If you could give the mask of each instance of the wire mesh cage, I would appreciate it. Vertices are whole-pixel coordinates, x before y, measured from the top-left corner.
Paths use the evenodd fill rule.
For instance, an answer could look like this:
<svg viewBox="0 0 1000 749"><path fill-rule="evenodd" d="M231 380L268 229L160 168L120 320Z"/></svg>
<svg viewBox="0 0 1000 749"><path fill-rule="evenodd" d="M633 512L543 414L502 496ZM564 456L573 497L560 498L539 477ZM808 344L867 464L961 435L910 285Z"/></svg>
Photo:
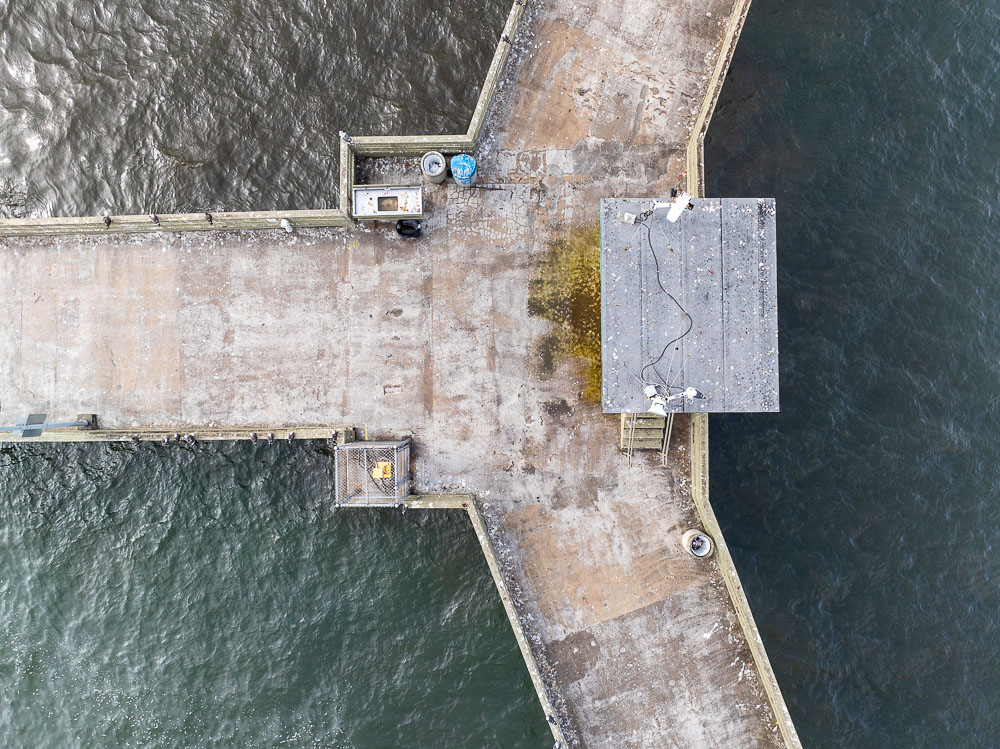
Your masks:
<svg viewBox="0 0 1000 749"><path fill-rule="evenodd" d="M336 505L357 505L392 506L401 503L410 493L411 476L410 465L410 439L398 442L384 441L360 441L337 446L334 453L335 465L335 484L334 499Z"/></svg>

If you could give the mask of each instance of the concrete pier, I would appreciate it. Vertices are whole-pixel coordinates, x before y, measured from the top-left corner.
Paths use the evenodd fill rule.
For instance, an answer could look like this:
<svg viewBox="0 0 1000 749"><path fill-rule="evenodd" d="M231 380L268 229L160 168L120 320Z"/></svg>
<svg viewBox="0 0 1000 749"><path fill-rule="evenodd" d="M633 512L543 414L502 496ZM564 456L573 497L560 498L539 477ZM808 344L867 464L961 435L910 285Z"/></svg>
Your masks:
<svg viewBox="0 0 1000 749"><path fill-rule="evenodd" d="M537 661L553 720L569 745L592 747L750 747L799 746L717 527L706 527L722 544L712 560L696 560L678 543L684 529L705 526L707 492L705 416L678 417L668 468L637 454L630 468L618 447L619 423L586 397L585 364L553 349L553 323L528 311L532 284L545 272L540 261L574 225L597 226L601 197L660 195L699 179L696 141L716 92L745 3L716 0L685 2L547 0L529 6L527 34L519 41L479 140L480 187L429 186L425 194L427 220L420 240L402 239L387 227L234 233L11 238L0 240L0 274L8 299L0 309L0 393L5 421L38 410L57 417L96 412L105 428L121 431L294 429L299 437L353 423L378 438L412 436L418 491L473 494L523 631Z"/></svg>

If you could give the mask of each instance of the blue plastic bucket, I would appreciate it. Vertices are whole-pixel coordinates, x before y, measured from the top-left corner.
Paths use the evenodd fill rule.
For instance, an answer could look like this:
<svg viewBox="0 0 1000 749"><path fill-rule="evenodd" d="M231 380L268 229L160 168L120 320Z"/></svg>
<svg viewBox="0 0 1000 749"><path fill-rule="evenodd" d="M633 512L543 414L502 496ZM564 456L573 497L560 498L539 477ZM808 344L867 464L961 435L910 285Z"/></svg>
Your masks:
<svg viewBox="0 0 1000 749"><path fill-rule="evenodd" d="M461 185L466 186L472 185L476 172L476 162L474 158L466 154L460 154L452 157L450 163L452 174L457 182Z"/></svg>

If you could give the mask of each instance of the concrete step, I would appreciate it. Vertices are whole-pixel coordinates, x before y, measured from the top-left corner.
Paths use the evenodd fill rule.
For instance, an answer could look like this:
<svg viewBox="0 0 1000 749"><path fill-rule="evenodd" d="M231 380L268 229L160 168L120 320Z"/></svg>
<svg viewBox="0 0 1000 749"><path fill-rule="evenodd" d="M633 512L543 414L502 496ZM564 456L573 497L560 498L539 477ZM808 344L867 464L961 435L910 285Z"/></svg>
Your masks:
<svg viewBox="0 0 1000 749"><path fill-rule="evenodd" d="M651 449L660 450L662 447L662 437L658 438L659 439L634 440L632 447L634 450L643 449ZM627 442L626 444L622 449L627 449Z"/></svg>
<svg viewBox="0 0 1000 749"><path fill-rule="evenodd" d="M621 414L625 419L621 419L627 423L634 419L635 419L635 426L654 424L662 426L666 423L667 419L663 416L658 416L655 414Z"/></svg>
<svg viewBox="0 0 1000 749"><path fill-rule="evenodd" d="M665 427L660 427L658 428L637 428L633 430L626 428L623 432L624 437L627 438L632 435L634 439L652 439L663 435L665 431Z"/></svg>
<svg viewBox="0 0 1000 749"><path fill-rule="evenodd" d="M620 425L620 450L627 451L631 446L631 449L661 449L666 429L666 421L665 417L649 414L622 414Z"/></svg>

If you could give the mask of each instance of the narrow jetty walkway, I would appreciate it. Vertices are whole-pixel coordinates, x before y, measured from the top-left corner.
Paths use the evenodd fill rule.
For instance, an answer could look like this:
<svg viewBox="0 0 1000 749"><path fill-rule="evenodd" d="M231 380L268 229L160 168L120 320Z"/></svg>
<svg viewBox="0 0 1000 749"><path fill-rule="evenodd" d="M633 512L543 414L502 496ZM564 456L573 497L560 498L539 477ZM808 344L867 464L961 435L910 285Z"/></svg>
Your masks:
<svg viewBox="0 0 1000 749"><path fill-rule="evenodd" d="M428 219L421 240L403 240L386 227L273 232L0 239L0 278L8 292L0 311L0 394L6 419L38 410L59 418L97 412L103 427L122 430L356 424L378 437L413 435L417 487L424 492L458 492L476 496L516 606L550 693L554 716L570 745L592 747L766 747L786 745L751 651L718 561L698 561L681 551L680 533L700 524L693 489L700 460L694 420L678 417L669 467L637 453L630 468L618 448L619 422L584 397L584 367L574 358L553 356L552 323L529 313L529 291L552 242L566 237L572 225L597 226L602 196L662 196L686 184L687 147L712 84L732 18L745 10L741 1L549 0L532 4L480 143L480 189L433 185L427 192Z"/></svg>

